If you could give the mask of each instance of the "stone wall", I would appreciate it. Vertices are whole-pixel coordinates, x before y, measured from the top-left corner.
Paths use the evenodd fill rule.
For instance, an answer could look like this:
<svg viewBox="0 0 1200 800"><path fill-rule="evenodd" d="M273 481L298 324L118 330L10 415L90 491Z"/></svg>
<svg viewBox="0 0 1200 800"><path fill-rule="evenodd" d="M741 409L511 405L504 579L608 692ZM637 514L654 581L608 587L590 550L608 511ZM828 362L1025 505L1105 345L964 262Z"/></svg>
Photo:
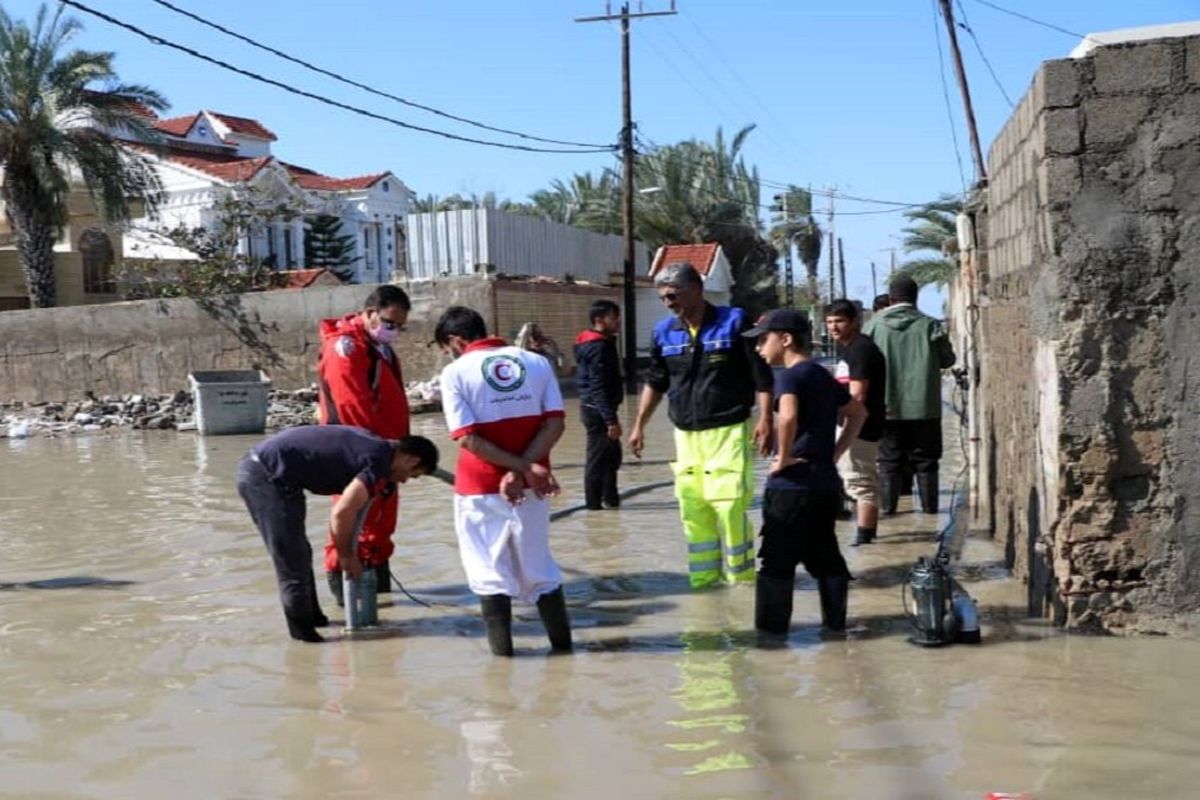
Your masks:
<svg viewBox="0 0 1200 800"><path fill-rule="evenodd" d="M1200 614L1200 463L1185 454L1200 441L1200 371L1193 362L1200 331L1200 41L1192 37L1101 47L1084 59L1047 62L991 149L986 229L978 232L986 247L986 266L981 270L977 339L982 343L980 372L984 444L992 469L989 489L997 533L1005 542L1013 568L1030 583L1030 612L1053 615L1073 629L1195 633Z"/></svg>
<svg viewBox="0 0 1200 800"><path fill-rule="evenodd" d="M99 396L134 393L157 394L187 388L187 374L195 370L262 367L278 389L300 388L312 382L318 349L317 320L358 310L374 286L356 285L235 295L204 302L182 299L140 301L0 313L0 399L40 402L79 399L89 390ZM493 327L495 322L491 283L477 277L406 284L413 303L408 332L396 342L408 380L427 380L439 370L443 358L437 348L428 346L437 317L448 305L461 304L476 307Z"/></svg>
<svg viewBox="0 0 1200 800"><path fill-rule="evenodd" d="M359 310L374 285L355 285L253 293L200 302L183 299L140 301L0 313L0 401L60 402L82 398L87 390L100 395L169 393L187 387L187 374L195 370L262 367L278 389L296 389L314 382L318 347L317 320ZM588 307L601 297L621 304L621 287L463 277L402 283L413 303L406 332L395 343L407 380L427 380L437 374L446 359L431 343L436 320L449 305L462 304L480 311L492 331L511 340L525 322L535 321L559 344L563 357L560 373L569 375L574 369L573 340L588 323Z"/></svg>

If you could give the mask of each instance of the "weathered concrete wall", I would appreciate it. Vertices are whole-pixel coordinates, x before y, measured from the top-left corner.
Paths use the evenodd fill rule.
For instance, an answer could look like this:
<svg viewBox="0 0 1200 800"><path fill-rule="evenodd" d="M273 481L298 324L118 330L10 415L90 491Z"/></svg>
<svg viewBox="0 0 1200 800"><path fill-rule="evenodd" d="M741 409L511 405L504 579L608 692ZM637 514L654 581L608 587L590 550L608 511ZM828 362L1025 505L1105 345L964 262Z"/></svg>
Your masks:
<svg viewBox="0 0 1200 800"><path fill-rule="evenodd" d="M979 336L986 343L981 370L996 526L1018 574L1029 580L1031 612L1054 614L1072 628L1118 631L1197 632L1200 612L1200 461L1186 456L1200 439L1200 378L1193 363L1200 332L1200 38L1102 47L1085 59L1047 62L990 151L986 267L981 279Z"/></svg>
<svg viewBox="0 0 1200 800"><path fill-rule="evenodd" d="M104 394L161 393L186 388L188 372L204 369L262 367L278 388L298 388L312 382L318 349L317 320L356 311L373 288L372 284L234 295L205 303L182 299L142 301L0 313L0 397L6 400L61 401L82 397L85 391ZM437 348L428 346L437 317L448 305L461 304L479 309L493 328L496 323L491 283L482 279L466 278L406 284L413 303L408 330L396 343L408 380L427 379L437 372L443 359Z"/></svg>

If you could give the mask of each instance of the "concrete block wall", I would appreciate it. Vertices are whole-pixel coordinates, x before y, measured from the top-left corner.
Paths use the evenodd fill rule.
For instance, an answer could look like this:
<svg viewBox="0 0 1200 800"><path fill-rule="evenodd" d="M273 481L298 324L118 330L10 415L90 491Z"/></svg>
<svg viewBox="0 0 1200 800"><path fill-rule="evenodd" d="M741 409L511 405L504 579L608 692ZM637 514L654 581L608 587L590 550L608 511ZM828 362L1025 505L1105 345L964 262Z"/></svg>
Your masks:
<svg viewBox="0 0 1200 800"><path fill-rule="evenodd" d="M1200 379L1192 362L1200 329L1200 38L1159 40L1099 48L1085 59L1047 62L991 149L986 271L980 317L981 336L987 344L981 369L991 449L995 524L1016 572L1029 582L1031 612L1051 615L1075 629L1195 634L1200 618L1200 464L1186 454L1200 439Z"/></svg>
<svg viewBox="0 0 1200 800"><path fill-rule="evenodd" d="M511 342L526 322L537 322L544 333L554 339L564 357L559 373L572 375L575 366L573 343L578 333L589 325L588 311L592 303L600 299L607 299L622 305L622 288L549 283L499 280L495 282L495 303L496 333Z"/></svg>
<svg viewBox="0 0 1200 800"><path fill-rule="evenodd" d="M357 311L373 288L372 284L233 295L202 303L186 299L152 300L0 313L0 399L36 402L78 399L88 390L98 395L171 392L188 387L187 374L194 370L262 367L278 389L303 388L314 380L319 343L317 320ZM405 286L414 302L408 330L396 343L407 380L427 379L438 372L443 359L437 348L427 346L438 315L449 305L460 304L477 308L492 327L495 323L490 281L466 278L411 283Z"/></svg>

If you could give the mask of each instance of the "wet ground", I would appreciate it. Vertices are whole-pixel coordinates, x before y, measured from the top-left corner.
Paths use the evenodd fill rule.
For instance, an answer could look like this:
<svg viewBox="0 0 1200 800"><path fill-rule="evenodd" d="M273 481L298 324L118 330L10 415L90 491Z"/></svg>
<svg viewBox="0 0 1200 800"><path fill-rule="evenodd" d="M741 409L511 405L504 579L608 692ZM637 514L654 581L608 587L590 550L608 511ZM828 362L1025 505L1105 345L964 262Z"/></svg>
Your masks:
<svg viewBox="0 0 1200 800"><path fill-rule="evenodd" d="M18 798L199 798L558 797L588 798L981 798L989 791L1029 792L1034 798L1190 798L1200 796L1200 699L1192 683L1200 667L1200 643L1070 637L1022 617L1024 588L1004 575L1001 549L988 541L967 540L958 572L984 611L984 645L925 650L907 643L899 589L911 560L933 551L933 533L946 519L908 513L883 523L877 545L845 550L854 572L848 641L821 641L816 594L810 581L800 579L792 634L785 650L757 650L752 632L753 589L743 587L696 594L687 589L683 540L669 488L645 492L616 512L576 513L554 524L553 545L568 576L567 590L579 648L573 657L551 657L533 609L520 609L516 660L492 659L456 556L448 488L429 479L405 487L394 569L412 592L439 605L423 608L398 595L381 609L382 630L310 646L286 639L266 553L232 487L234 464L255 438L125 431L70 438L0 441L0 796ZM667 479L670 434L661 413L650 434L646 463L623 472L624 488ZM580 501L582 438L574 417L557 455L567 508ZM310 533L318 542L328 501L310 501ZM439 416L418 418L417 431L445 443ZM955 465L948 458L942 500L947 507ZM851 523L839 524L844 543L852 536Z"/></svg>

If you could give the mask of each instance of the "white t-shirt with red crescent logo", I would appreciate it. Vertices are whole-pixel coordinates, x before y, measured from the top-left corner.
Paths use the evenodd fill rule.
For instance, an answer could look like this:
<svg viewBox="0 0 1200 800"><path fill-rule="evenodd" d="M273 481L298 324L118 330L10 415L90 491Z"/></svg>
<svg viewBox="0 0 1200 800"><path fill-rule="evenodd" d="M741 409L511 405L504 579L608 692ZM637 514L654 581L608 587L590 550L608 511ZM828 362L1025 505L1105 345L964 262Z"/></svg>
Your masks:
<svg viewBox="0 0 1200 800"><path fill-rule="evenodd" d="M451 438L457 440L471 433L479 435L510 453L521 454L534 437L546 418L564 414L561 392L550 362L542 356L507 344L500 338L488 338L471 343L459 357L442 371L440 380L443 410ZM507 471L461 448L455 476L455 491L460 494L490 494L498 492L500 480ZM546 458L542 463L549 466Z"/></svg>

